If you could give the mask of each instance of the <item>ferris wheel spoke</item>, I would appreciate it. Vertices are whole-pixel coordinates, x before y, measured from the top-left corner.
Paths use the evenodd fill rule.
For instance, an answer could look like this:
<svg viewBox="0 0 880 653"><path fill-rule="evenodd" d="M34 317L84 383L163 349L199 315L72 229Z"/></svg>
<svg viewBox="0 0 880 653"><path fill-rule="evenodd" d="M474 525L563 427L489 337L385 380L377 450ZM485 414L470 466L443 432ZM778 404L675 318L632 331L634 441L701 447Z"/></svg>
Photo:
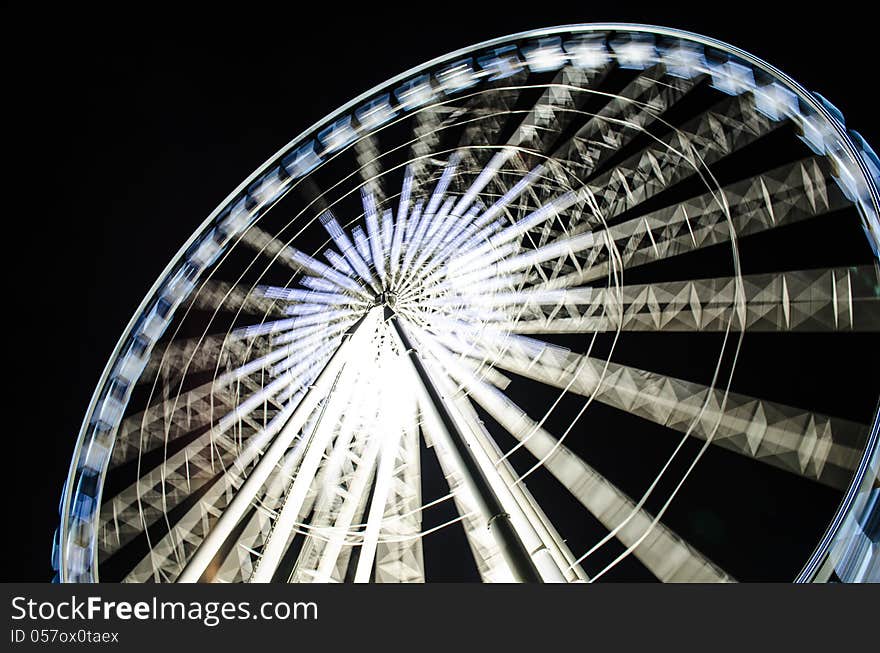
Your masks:
<svg viewBox="0 0 880 653"><path fill-rule="evenodd" d="M230 550L209 582L246 582L250 577L259 558L259 549L263 546L271 530L272 522L281 506L283 499L293 480L295 472L303 457L304 447L298 446L299 441L312 435L322 413L319 406L311 414L302 430L302 434L293 445L284 455L272 477L267 481L250 511L233 534L225 548ZM215 505L211 521L222 514L232 494L228 492L220 505ZM202 537L195 541L193 545L200 545L207 530L207 526L201 530ZM182 563L176 570L175 579L183 567Z"/></svg>
<svg viewBox="0 0 880 653"><path fill-rule="evenodd" d="M383 180L382 156L378 144L378 137L368 134L355 141L354 146L355 157L359 165L358 172L363 183L363 188L372 194L380 205L384 201L386 193ZM322 207L324 211L327 207Z"/></svg>
<svg viewBox="0 0 880 653"><path fill-rule="evenodd" d="M111 469L134 459L140 454L151 451L210 422L212 411L216 409L220 411L230 410L238 397L235 392L213 391L211 383L207 383L192 390L172 401L168 398L163 398L145 410L125 419L120 426L117 435L117 441L111 456Z"/></svg>
<svg viewBox="0 0 880 653"><path fill-rule="evenodd" d="M606 221L643 202L662 190L693 174L697 166L715 162L773 130L780 124L770 120L755 110L752 101L745 96L738 96L721 102L715 111L710 111L619 165L582 186L554 198L524 218L505 228L486 243L471 250L451 263L448 271L462 274L479 265L488 265L515 250L504 246L574 206L585 204L593 215L584 224L595 225L599 219ZM479 218L484 221L501 213L508 203L528 187L527 180L533 181L541 174L543 166L538 167ZM571 211L569 225L574 227L583 221L585 210Z"/></svg>
<svg viewBox="0 0 880 653"><path fill-rule="evenodd" d="M426 95L421 98L412 95L414 102L424 105L415 112L413 131L414 138L409 145L410 154L408 164L411 173L417 185L422 186L427 184L430 178L430 171L433 154L439 149L441 137L447 128L451 128L460 118L463 113L461 109L450 107L436 101L436 97Z"/></svg>
<svg viewBox="0 0 880 653"><path fill-rule="evenodd" d="M467 305L486 308L485 320L494 327L520 334L585 333L616 331L740 331L880 331L880 298L875 289L880 283L880 271L874 266L797 271L604 288L586 287L552 290L530 288L519 292L504 292L468 298ZM437 302L451 313L462 308L463 298L451 297Z"/></svg>
<svg viewBox="0 0 880 653"><path fill-rule="evenodd" d="M282 314L275 300L266 297L243 285L212 280L208 280L200 286L192 301L192 306L201 310L214 311L219 307L228 312L238 312L250 315L269 316L278 317Z"/></svg>
<svg viewBox="0 0 880 653"><path fill-rule="evenodd" d="M371 262L378 275L383 288L387 286L387 281L391 272L388 262L390 251L391 242L393 238L393 226L392 209L387 209L381 213L375 196L369 188L363 187L361 193Z"/></svg>
<svg viewBox="0 0 880 653"><path fill-rule="evenodd" d="M529 184L533 183L542 175L543 166L539 165L526 179L521 179L522 149L514 145L513 137L504 143L498 143L495 137L505 131L505 124L511 115L513 121L526 121L530 114L522 112L511 114L521 90L508 86L503 79L499 88L477 94L470 99L468 113L476 117L470 119L461 136L457 150L461 152L462 164L481 171L465 195L468 201L456 205L455 215L462 216L465 210L463 204L469 204L473 199L472 195L478 187L484 188L483 198L497 197L495 205L475 222L462 220L468 227L467 234L458 231L460 237L452 241L448 249L453 249L479 229L484 227L502 214L505 208L527 189ZM501 166L511 158L518 182L512 188L507 188L498 173ZM489 161L484 161L483 153L495 152ZM442 254L431 258L434 264L443 258ZM494 194L493 187L500 187L500 196ZM521 72L514 77L523 76Z"/></svg>
<svg viewBox="0 0 880 653"><path fill-rule="evenodd" d="M364 258L366 252L363 256L329 210L321 215L321 222L339 249L342 255L350 266L359 276L374 292L378 292L381 285L372 274ZM361 292L364 298L369 298L369 294Z"/></svg>
<svg viewBox="0 0 880 653"><path fill-rule="evenodd" d="M485 278L491 274L492 264L504 257L518 252L520 248L518 241L531 230L550 220L556 219L565 212L584 203L589 198L582 189L578 191L569 191L553 199L512 224L505 227L490 237L483 243L462 252L443 270L428 279L430 281L444 273L452 278L438 284L438 289L443 289L452 283L467 283Z"/></svg>
<svg viewBox="0 0 880 653"><path fill-rule="evenodd" d="M811 158L730 185L722 189L727 208L720 204L717 196L709 193L593 233L595 248L582 250L587 254L579 263L580 269L558 277L542 285L546 287L564 287L603 278L610 273L607 250L612 242L623 267L627 269L730 241L732 232L738 238L756 234L833 212L846 207L848 203L836 185L831 182L826 162Z"/></svg>
<svg viewBox="0 0 880 653"><path fill-rule="evenodd" d="M192 552L201 545L213 522L220 516L243 481L244 474L258 453L257 447L248 447L242 451L234 462L228 466L221 476L179 520L171 524L163 537L151 547L150 553L138 563L126 577L123 582L145 582L160 576L174 582L179 576ZM246 553L248 549L255 547L267 531L268 513L277 508L279 498L302 454L302 447L295 446L288 451L279 467L278 474L270 481L258 507L253 511L234 548L218 571L214 579L229 582L241 581L252 569L252 561ZM290 408L266 427L267 431L277 432L290 415ZM320 409L315 409L304 428L304 433L310 433ZM239 566L230 565L236 560Z"/></svg>
<svg viewBox="0 0 880 653"><path fill-rule="evenodd" d="M429 252L429 246L435 233L446 220L452 208L453 198L446 198L446 193L462 158L457 154L453 154L446 163L441 176L434 186L434 190L421 213L417 224L414 228L411 238L407 239L406 249L400 269L400 277L405 280L419 267Z"/></svg>
<svg viewBox="0 0 880 653"><path fill-rule="evenodd" d="M396 213L392 212L390 219L392 226L392 233L391 244L389 248L388 267L392 285L394 284L399 273L399 267L402 261L401 254L405 235L409 224L412 188L414 179L414 173L411 164L405 167L403 180Z"/></svg>
<svg viewBox="0 0 880 653"><path fill-rule="evenodd" d="M241 242L258 252L288 267L296 274L302 274L307 273L326 282L337 286L341 291L351 293L354 297L366 298L370 296L362 283L358 283L355 276L346 275L335 268L327 265L309 255L281 242L255 225L253 225L241 236ZM329 215L332 220L332 215L328 212L323 215ZM346 238L349 247L352 243Z"/></svg>
<svg viewBox="0 0 880 653"><path fill-rule="evenodd" d="M493 248L488 243L490 239L497 237L503 228L503 220L501 216L507 212L512 203L529 190L532 185L538 183L546 171L545 166L539 165L520 177L516 183L508 189L489 207L483 210L482 204L475 203L466 215L474 218L467 226L457 231L432 254L430 263L421 271L420 278L424 285L430 285L447 273L447 268L456 259L459 266L476 258L487 249Z"/></svg>
<svg viewBox="0 0 880 653"><path fill-rule="evenodd" d="M178 439L186 437L215 422L217 417L233 412L241 396L241 385L256 390L244 378L235 386L214 387L211 381L173 399L165 398L152 405L145 411L128 418L121 424L117 437L117 444L111 457L111 469L174 443ZM263 418L270 412L274 413L277 405L274 397L266 397L263 407Z"/></svg>
<svg viewBox="0 0 880 653"><path fill-rule="evenodd" d="M241 327L232 332L233 337L248 338L260 336L271 336L271 344L276 345L294 342L315 327L323 327L336 330L341 327L348 328L357 321L359 313L347 306L343 308L332 307L322 312L295 314L297 311L291 311L292 317L260 323L252 326Z"/></svg>
<svg viewBox="0 0 880 653"><path fill-rule="evenodd" d="M223 420L245 412L234 408L240 404L242 384L252 391L250 402L243 406L248 414L262 402L263 408L287 399L299 387L293 376L301 374L308 380L327 351L328 338L331 345L342 336L342 326L336 329L315 331L310 334L300 333L301 337L291 344L273 349L267 353L217 375L212 379L177 395L173 398L163 396L141 412L126 418L120 426L111 460L114 466L126 462L139 454L143 454L219 419L221 428L225 428ZM240 360L247 360L247 349L234 339L229 339L225 344L225 350L231 352L242 349L244 353L236 356ZM288 385L276 378L282 372ZM273 383L263 388L266 378L273 379ZM169 381L162 385L163 391L168 391ZM260 352L263 348L254 348L250 353ZM258 381L249 377L258 377Z"/></svg>
<svg viewBox="0 0 880 653"><path fill-rule="evenodd" d="M599 220L606 221L643 202L662 190L693 174L698 164L705 165L718 160L769 132L778 125L755 110L752 101L742 95L722 101L721 108L706 114L688 124L686 130L677 130L657 145L650 147L581 187L553 198L538 209L493 236L485 243L456 258L448 267L448 272L456 274L463 283L472 276L485 276L487 268L496 261L517 251L513 241L552 219L558 219L571 208L584 205L583 209L571 211L568 218L571 228L583 221L595 225ZM592 215L585 219L586 206ZM585 242L584 247L591 247L593 242Z"/></svg>
<svg viewBox="0 0 880 653"><path fill-rule="evenodd" d="M690 79L667 76L665 66L657 64L638 75L618 93L611 96L608 102L569 139L557 147L551 158L564 161L567 168L577 171L578 178L585 179L599 168L604 161L642 132L691 91L701 78Z"/></svg>
<svg viewBox="0 0 880 653"><path fill-rule="evenodd" d="M353 336L358 335L359 327L369 316L365 315L348 333L342 343L330 358L277 436L250 473L234 498L206 537L202 545L197 549L178 579L183 582L194 582L198 581L251 504L256 495L300 430L315 407L333 387L351 351L353 342L359 342ZM322 447L308 449L309 465L324 452ZM288 520L296 519L297 514L291 515L281 510ZM307 464L305 456L301 468ZM284 543L274 545L280 549Z"/></svg>
<svg viewBox="0 0 880 653"><path fill-rule="evenodd" d="M242 404L226 415L213 427L149 470L138 469L138 478L129 486L104 503L101 518L101 532L107 533L101 543L103 555L110 555L139 535L185 499L187 495L218 474L218 467L223 470L222 485L229 487L237 485L238 475L246 469L271 439L280 431L292 414L307 417L310 408L301 406L302 390L312 377L307 376L289 382L284 390L287 403L269 423L261 424L250 417L250 413L260 402L251 401L249 410ZM243 434L247 426L248 438Z"/></svg>
<svg viewBox="0 0 880 653"><path fill-rule="evenodd" d="M834 487L845 486L860 459L857 444L864 439L867 426L784 405L577 354L520 336L512 336L500 347L477 335L478 340L500 367L545 384L595 399L616 408L764 462Z"/></svg>
<svg viewBox="0 0 880 653"><path fill-rule="evenodd" d="M192 372L215 371L227 365L235 366L243 365L252 357L259 357L268 352L268 343L261 340L245 344L239 338L225 334L208 334L201 337L174 340L167 343L161 350L161 355L155 356L146 364L140 383L152 383L157 375L167 379L178 379Z"/></svg>
<svg viewBox="0 0 880 653"><path fill-rule="evenodd" d="M183 503L191 493L196 492L234 462L239 451L239 441L234 434L213 434L209 431L153 469L141 473L136 481L106 501L102 507L99 530L103 534L99 546L99 552L102 558L107 558L145 532L162 519L166 512ZM242 437L245 425L249 434L254 433L253 425L245 421L238 435Z"/></svg>
<svg viewBox="0 0 880 653"><path fill-rule="evenodd" d="M569 235L532 250L504 258L505 251L484 246L480 256L469 253L462 256L460 265L479 260L480 266L470 265L454 278L455 285L465 286L491 276L497 276L539 267L549 267L546 281L538 280L537 286L543 288L563 288L606 277L610 273L609 250L613 244L614 254L625 269L660 260L713 245L730 241L732 232L741 237L758 233L841 209L848 204L836 185L829 183L827 164L812 157L723 188L724 205L716 193L709 193L600 230L593 230L589 223L575 226Z"/></svg>
<svg viewBox="0 0 880 653"><path fill-rule="evenodd" d="M578 171L577 178L585 179L594 171L607 154L619 149L685 95L695 84L695 80L680 78L667 78L660 81L664 76L665 68L659 64L642 72L619 93L610 95L607 103L573 135L557 146L548 162L564 161L563 167L569 175L573 169ZM552 119L558 116L553 111L553 103L546 96L556 91L555 95L563 95L556 100L579 108L588 94L580 93L574 94L574 100L562 90L552 86L533 112L538 114L530 122L542 121L546 122L548 113ZM543 246L554 231L548 221L541 225L542 232L538 238L538 243ZM529 132L532 138L540 141L535 126L529 126ZM563 132L563 125L557 125L555 130L545 130L540 132ZM546 148L536 148L543 152Z"/></svg>
<svg viewBox="0 0 880 653"><path fill-rule="evenodd" d="M711 110L696 118L620 164L590 180L585 187L596 201L596 212L594 219L611 220L679 182L692 176L700 166L710 165L754 142L779 127L782 123L771 120L756 110L751 96L743 95L723 100Z"/></svg>
<svg viewBox="0 0 880 653"><path fill-rule="evenodd" d="M474 232L468 232L468 225L472 223L474 216L484 208L478 196L496 177L500 169L516 154L512 148L504 148L495 154L473 179L467 189L458 200L451 196L446 199L440 212L429 213L433 208L430 204L420 218L424 224L430 219L435 225L422 237L417 230L411 239L407 241L407 254L404 258L403 268L401 276L420 279L425 277L447 260L445 251L450 250ZM435 191L435 197L440 198L445 194L449 184L441 179ZM446 170L451 172L455 167L447 165ZM474 231L478 230L480 225L475 225Z"/></svg>
<svg viewBox="0 0 880 653"><path fill-rule="evenodd" d="M564 132L580 115L579 111L590 97L591 93L580 90L592 83L597 84L607 73L610 67L606 65L596 71L589 72L585 70L567 66L560 70L508 140L507 145L530 152L542 153L548 151L560 133Z"/></svg>
<svg viewBox="0 0 880 653"><path fill-rule="evenodd" d="M503 133L505 125L516 105L521 92L516 86L503 83L508 80L500 80L499 86L479 92L469 97L464 105L464 112L461 118L464 125L458 141L458 149L462 151L463 161L480 168L483 156L490 149L483 149L499 145L497 136Z"/></svg>
<svg viewBox="0 0 880 653"><path fill-rule="evenodd" d="M505 395L455 363L448 356L444 356L448 369L470 398L481 406L503 428L534 456L540 466L544 467L595 517L626 547L633 547L633 555L660 580L666 582L721 582L731 580L729 576L670 529L659 522L655 523L651 515L575 454Z"/></svg>
<svg viewBox="0 0 880 653"><path fill-rule="evenodd" d="M479 202L479 197L489 184L496 181L498 173L509 160L516 154L515 150L503 147L500 151L496 152L488 162L479 171L474 177L467 189L458 200L450 213L451 221L463 222L455 230L449 233L447 239L439 239L432 244L438 245L450 242L452 238L457 236L467 225L470 221L461 219L467 216L476 208L475 203Z"/></svg>
<svg viewBox="0 0 880 653"><path fill-rule="evenodd" d="M415 124L413 131L415 138L410 146L412 154L410 163L415 180L423 181L428 176L428 167L425 158L435 150L439 141L439 131L443 123L443 116L441 108L432 104L421 109L416 113Z"/></svg>

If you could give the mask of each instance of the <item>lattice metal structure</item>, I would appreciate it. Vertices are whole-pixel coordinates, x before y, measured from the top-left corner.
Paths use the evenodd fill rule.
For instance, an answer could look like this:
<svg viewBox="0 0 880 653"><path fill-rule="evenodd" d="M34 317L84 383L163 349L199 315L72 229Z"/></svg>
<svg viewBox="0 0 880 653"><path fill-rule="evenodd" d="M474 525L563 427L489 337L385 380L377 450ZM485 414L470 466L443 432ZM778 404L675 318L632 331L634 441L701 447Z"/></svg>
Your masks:
<svg viewBox="0 0 880 653"><path fill-rule="evenodd" d="M120 340L88 409L62 499L53 559L59 581L194 582L418 582L454 578L488 581L583 582L607 579L719 582L754 579L878 581L878 360L880 319L878 158L831 104L751 55L710 39L669 29L629 25L581 25L513 35L441 57L365 93L298 136L245 181L196 231L151 290ZM762 542L776 568L758 567L741 542ZM772 502L797 496L791 511Z"/></svg>

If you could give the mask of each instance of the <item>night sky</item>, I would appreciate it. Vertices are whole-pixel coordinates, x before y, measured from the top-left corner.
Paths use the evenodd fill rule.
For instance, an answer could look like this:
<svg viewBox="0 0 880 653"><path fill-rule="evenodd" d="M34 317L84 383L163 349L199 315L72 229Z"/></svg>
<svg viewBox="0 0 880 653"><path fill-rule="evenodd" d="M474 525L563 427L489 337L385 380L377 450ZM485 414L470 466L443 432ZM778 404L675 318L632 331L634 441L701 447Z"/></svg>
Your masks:
<svg viewBox="0 0 880 653"><path fill-rule="evenodd" d="M876 35L870 21L857 19L855 4L836 3L837 15L811 15L804 4L789 12L766 13L768 3L742 4L703 3L701 7L624 7L623 3L578 3L584 9L552 12L547 4L454 4L443 2L405 10L377 4L378 13L358 15L322 2L303 12L279 12L275 4L244 3L234 11L154 10L122 13L83 7L59 10L45 5L5 9L5 94L7 141L4 160L13 177L6 186L6 287L10 294L4 318L13 327L5 342L12 361L6 437L4 539L12 551L5 558L2 580L48 580L51 538L58 519L57 504L82 417L106 360L143 296L190 233L239 182L300 131L361 92L431 58L480 41L527 29L580 22L629 21L676 27L719 38L759 56L830 99L875 148L880 144L880 128L876 123Z"/></svg>

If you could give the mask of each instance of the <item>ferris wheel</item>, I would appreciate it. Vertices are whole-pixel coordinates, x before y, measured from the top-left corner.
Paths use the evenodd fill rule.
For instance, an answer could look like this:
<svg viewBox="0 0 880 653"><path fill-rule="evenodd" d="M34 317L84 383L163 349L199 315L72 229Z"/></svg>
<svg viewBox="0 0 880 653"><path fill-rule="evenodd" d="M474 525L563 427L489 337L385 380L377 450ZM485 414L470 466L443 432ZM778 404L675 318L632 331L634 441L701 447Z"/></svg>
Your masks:
<svg viewBox="0 0 880 653"><path fill-rule="evenodd" d="M439 580L518 582L811 580L880 580L877 379L880 321L880 161L834 106L753 56L711 39L665 28L610 24L569 26L513 35L443 56L365 93L298 136L250 176L196 230L143 301L111 357L83 422L61 503L52 561L59 581L190 582L421 582Z"/></svg>

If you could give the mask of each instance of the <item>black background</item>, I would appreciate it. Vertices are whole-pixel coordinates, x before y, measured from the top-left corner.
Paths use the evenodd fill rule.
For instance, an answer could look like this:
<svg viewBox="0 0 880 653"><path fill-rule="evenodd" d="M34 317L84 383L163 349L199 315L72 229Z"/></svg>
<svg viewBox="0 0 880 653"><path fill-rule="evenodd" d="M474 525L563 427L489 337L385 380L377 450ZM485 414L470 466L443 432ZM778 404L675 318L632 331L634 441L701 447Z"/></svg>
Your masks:
<svg viewBox="0 0 880 653"><path fill-rule="evenodd" d="M48 580L51 537L57 522L57 504L79 425L106 360L138 304L175 252L213 208L254 169L299 132L351 98L398 73L460 47L518 31L567 23L617 21L650 23L690 30L724 40L759 56L833 101L869 142L880 143L876 114L877 34L855 3L834 3L829 11L811 10L806 4L748 3L636 6L631 3L451 3L375 4L371 10L317 1L306 3L248 3L196 6L143 4L133 8L39 4L4 9L4 80L6 189L4 207L4 269L7 378L2 532L9 551L0 576L4 580Z"/></svg>

